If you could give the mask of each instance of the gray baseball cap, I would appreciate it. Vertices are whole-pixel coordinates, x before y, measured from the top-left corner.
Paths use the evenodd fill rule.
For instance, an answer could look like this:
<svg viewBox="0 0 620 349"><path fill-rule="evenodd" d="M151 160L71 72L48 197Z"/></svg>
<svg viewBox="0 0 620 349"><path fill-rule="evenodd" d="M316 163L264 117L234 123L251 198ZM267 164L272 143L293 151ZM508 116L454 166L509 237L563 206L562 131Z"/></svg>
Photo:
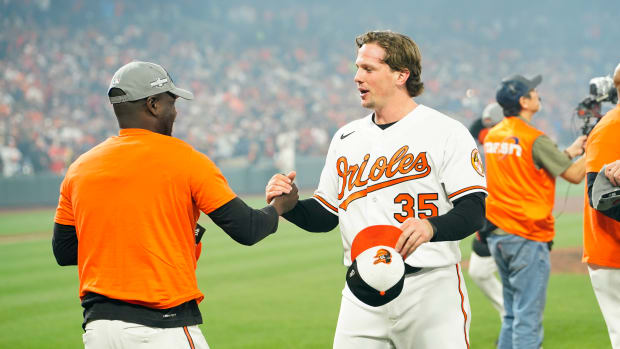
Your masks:
<svg viewBox="0 0 620 349"><path fill-rule="evenodd" d="M165 92L169 92L185 99L190 100L194 97L192 93L188 91L175 86L172 79L166 70L162 66L150 62L134 61L123 66L117 70L112 79L108 91L113 88L120 88L126 95L109 97L111 103L114 104L142 99L154 95Z"/></svg>
<svg viewBox="0 0 620 349"><path fill-rule="evenodd" d="M593 184L591 193L592 205L596 210L605 211L613 207L620 205L620 187L613 186L605 174L606 164L598 173Z"/></svg>
<svg viewBox="0 0 620 349"><path fill-rule="evenodd" d="M503 120L504 117L502 108L499 104L494 102L487 105L484 109L482 115L482 119L484 119L488 120L488 124L495 125Z"/></svg>

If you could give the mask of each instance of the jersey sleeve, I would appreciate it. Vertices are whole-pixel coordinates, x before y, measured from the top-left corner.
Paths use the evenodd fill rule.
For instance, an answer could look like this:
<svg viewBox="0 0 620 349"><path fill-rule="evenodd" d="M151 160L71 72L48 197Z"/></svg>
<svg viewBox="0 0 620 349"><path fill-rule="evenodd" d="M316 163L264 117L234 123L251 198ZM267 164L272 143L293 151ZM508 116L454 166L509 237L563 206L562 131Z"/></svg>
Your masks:
<svg viewBox="0 0 620 349"><path fill-rule="evenodd" d="M69 182L68 174L63 180L60 187L60 192L58 206L57 205L54 221L59 224L75 226L75 221L73 212Z"/></svg>
<svg viewBox="0 0 620 349"><path fill-rule="evenodd" d="M445 143L443 158L441 164L439 164L439 177L451 202L465 195L476 192L482 192L487 194L486 185L485 172L481 156L478 150L475 142L468 130L463 125L458 125L458 127L454 127L451 133L448 133Z"/></svg>
<svg viewBox="0 0 620 349"><path fill-rule="evenodd" d="M338 131L333 138L329 148L324 167L321 173L318 189L314 193L313 198L319 202L323 207L333 214L338 215L338 183L339 179L336 168L337 158L336 144Z"/></svg>
<svg viewBox="0 0 620 349"><path fill-rule="evenodd" d="M237 196L229 186L225 178L219 169L206 155L194 150L193 153L192 173L190 176L190 185L192 197L201 211L208 214L219 208Z"/></svg>

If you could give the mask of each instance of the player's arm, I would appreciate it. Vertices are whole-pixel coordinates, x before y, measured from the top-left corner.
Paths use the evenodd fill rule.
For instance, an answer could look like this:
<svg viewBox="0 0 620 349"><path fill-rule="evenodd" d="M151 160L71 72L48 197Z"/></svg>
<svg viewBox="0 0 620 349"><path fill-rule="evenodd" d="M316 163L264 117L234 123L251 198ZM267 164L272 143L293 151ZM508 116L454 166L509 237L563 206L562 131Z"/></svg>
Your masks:
<svg viewBox="0 0 620 349"><path fill-rule="evenodd" d="M276 231L278 226L279 216L290 210L298 198L296 186L292 191L272 201L272 204L260 209L254 209L248 206L244 201L237 197L208 214L215 224L225 231L233 240L243 245L250 246L255 244Z"/></svg>
<svg viewBox="0 0 620 349"><path fill-rule="evenodd" d="M282 215L286 219L290 222L303 229L310 232L328 232L336 228L339 222L338 217L326 209L314 199L310 198L305 200L298 201L293 209Z"/></svg>
<svg viewBox="0 0 620 349"><path fill-rule="evenodd" d="M235 241L243 245L249 246L255 244L276 231L278 226L279 215L286 211L291 209L293 205L288 207L289 200L274 200L273 204L257 210L250 207L232 191L220 170L207 156L197 151L193 151L193 164L190 175L190 186L192 193L192 198L200 210L209 216L213 222ZM287 197L297 197L297 190L287 193Z"/></svg>
<svg viewBox="0 0 620 349"><path fill-rule="evenodd" d="M403 232L396 243L395 250L399 252L405 258L412 253L422 244L428 242L453 241L461 240L477 231L481 229L484 223L485 211L485 203L484 205L485 194L480 192L475 192L464 196L455 200L453 208L445 214L427 219L409 218L399 227Z"/></svg>
<svg viewBox="0 0 620 349"><path fill-rule="evenodd" d="M592 190L598 174L597 172L588 172L586 176L587 193L590 207L594 208L592 197ZM597 210L602 214L608 217L617 221L620 221L620 206L616 206L604 211L602 210ZM617 160L618 166L618 172L620 172L620 162ZM608 180L610 176L606 173ZM612 176L613 179L613 173Z"/></svg>
<svg viewBox="0 0 620 349"><path fill-rule="evenodd" d="M454 207L444 215L428 218L429 221L433 227L433 236L429 242L450 241L456 241L461 240L479 230L483 227L485 219L485 194L481 192L475 192L464 196L454 201Z"/></svg>
<svg viewBox="0 0 620 349"><path fill-rule="evenodd" d="M293 183L296 173L293 171L287 175L277 174L271 178L266 187L266 202L272 203L278 200L288 200L287 206L293 208L284 212L282 216L290 222L303 229L310 232L328 232L334 229L338 224L338 217L326 209L313 198L300 201L296 197L285 195L292 191L297 191L297 186Z"/></svg>
<svg viewBox="0 0 620 349"><path fill-rule="evenodd" d="M65 225L57 223L54 223L53 235L52 240L53 253L59 265L62 266L77 265L78 242L75 225Z"/></svg>

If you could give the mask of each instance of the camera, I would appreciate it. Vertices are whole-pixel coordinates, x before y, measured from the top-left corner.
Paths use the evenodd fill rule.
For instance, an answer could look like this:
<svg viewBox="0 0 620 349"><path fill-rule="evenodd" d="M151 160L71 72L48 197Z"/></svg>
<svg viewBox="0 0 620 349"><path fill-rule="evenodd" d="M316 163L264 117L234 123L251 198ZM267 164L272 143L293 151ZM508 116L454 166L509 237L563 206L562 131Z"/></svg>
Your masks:
<svg viewBox="0 0 620 349"><path fill-rule="evenodd" d="M585 121L581 129L583 135L588 135L598 121L602 118L601 107L602 102L610 102L614 104L617 103L618 98L617 91L613 83L612 77L606 76L602 77L595 77L590 80L590 94L579 103L576 109L577 116Z"/></svg>

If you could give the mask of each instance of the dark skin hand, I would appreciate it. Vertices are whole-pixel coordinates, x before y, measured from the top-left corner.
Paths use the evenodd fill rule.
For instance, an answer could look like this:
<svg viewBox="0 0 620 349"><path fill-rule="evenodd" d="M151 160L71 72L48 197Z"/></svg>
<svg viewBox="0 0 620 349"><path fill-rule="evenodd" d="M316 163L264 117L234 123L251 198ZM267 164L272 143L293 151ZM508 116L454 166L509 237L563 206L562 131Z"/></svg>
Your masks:
<svg viewBox="0 0 620 349"><path fill-rule="evenodd" d="M270 205L274 207L280 216L294 208L298 201L299 200L298 189L294 183L291 183L291 189L288 193L284 193L272 199Z"/></svg>

